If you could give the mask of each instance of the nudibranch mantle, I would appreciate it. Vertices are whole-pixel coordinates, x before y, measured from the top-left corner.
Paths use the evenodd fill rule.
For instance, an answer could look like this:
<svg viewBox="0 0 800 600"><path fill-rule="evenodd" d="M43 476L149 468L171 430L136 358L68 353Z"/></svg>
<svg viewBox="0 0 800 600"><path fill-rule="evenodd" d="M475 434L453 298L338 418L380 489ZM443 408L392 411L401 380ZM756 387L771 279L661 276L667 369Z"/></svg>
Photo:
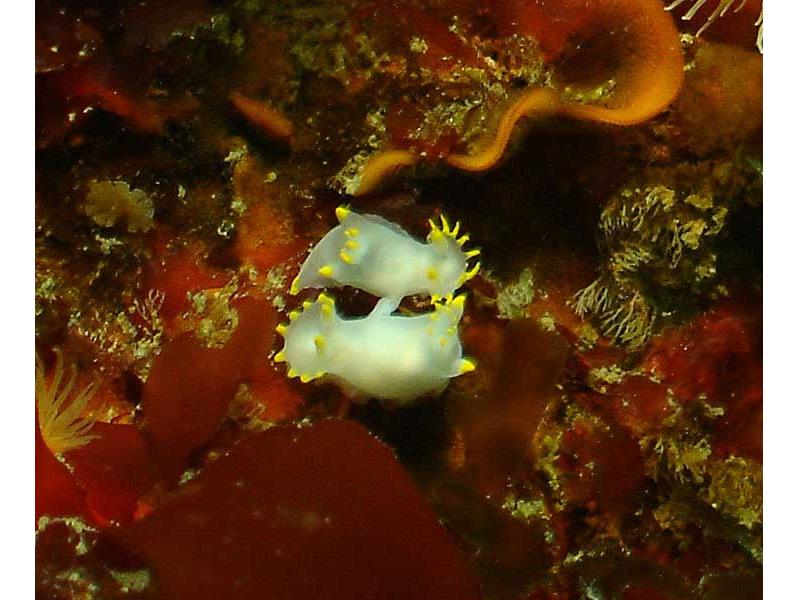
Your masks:
<svg viewBox="0 0 800 600"><path fill-rule="evenodd" d="M422 396L437 394L444 390L450 378L475 370L475 364L463 356L457 327L463 313L465 295L434 305L434 311L414 316L390 315L374 312L365 317L348 319L337 314L333 299L321 292L315 302L305 301L302 310L290 313L290 323L277 326L277 330L284 338L284 346L274 357L275 362L287 362L289 377L298 377L305 382L325 376L329 376L357 395L363 395L402 405Z"/></svg>
<svg viewBox="0 0 800 600"><path fill-rule="evenodd" d="M418 294L431 296L433 300L448 297L478 272L480 262L470 268L468 260L479 254L479 250L464 250L464 246L469 239L467 235L458 236L460 227L458 222L451 228L445 217L441 216L441 227L431 220L431 230L425 243L418 241L397 225L375 215L359 214L343 206L335 211L340 224L327 233L312 250L292 285L291 292L296 295L301 289L339 287L347 285L361 289L383 299L382 312L387 315L396 308L404 297Z"/></svg>

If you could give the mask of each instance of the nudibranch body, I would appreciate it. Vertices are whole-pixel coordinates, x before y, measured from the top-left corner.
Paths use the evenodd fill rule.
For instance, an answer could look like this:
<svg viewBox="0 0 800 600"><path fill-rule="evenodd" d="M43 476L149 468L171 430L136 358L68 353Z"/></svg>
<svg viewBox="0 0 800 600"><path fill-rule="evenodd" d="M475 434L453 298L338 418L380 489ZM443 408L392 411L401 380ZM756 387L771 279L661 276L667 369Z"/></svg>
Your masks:
<svg viewBox="0 0 800 600"><path fill-rule="evenodd" d="M284 347L275 355L275 362L287 362L289 377L298 377L305 382L328 375L354 393L402 404L424 395L441 393L452 377L474 370L475 366L471 360L462 357L462 349L457 327L463 313L464 295L434 306L434 312L413 316L391 315L374 312L366 317L349 319L340 317L331 298L321 293L315 302L307 301L301 311L291 313L289 324L278 326L278 331L285 339Z"/></svg>
<svg viewBox="0 0 800 600"><path fill-rule="evenodd" d="M387 315L396 308L404 297L419 294L431 296L434 300L449 296L477 273L480 263L470 267L467 262L480 251L463 249L469 238L466 234L459 237L459 222L452 228L443 216L441 228L430 220L431 230L425 243L417 240L398 226L378 216L356 213L342 206L335 211L340 224L326 234L309 254L290 290L294 295L302 289L336 287L348 285L361 289L383 299L382 312Z"/></svg>

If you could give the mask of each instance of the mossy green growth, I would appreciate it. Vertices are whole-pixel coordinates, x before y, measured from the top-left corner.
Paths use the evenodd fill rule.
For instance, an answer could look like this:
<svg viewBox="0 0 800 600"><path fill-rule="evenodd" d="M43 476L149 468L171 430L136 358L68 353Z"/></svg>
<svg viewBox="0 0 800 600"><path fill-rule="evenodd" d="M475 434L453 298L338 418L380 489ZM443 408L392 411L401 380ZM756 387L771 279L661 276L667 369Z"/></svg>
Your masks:
<svg viewBox="0 0 800 600"><path fill-rule="evenodd" d="M750 529L761 523L763 519L763 475L762 466L753 460L735 456L731 456L725 460L716 462L709 468L710 484L704 492L704 499L714 508L732 517L742 525Z"/></svg>
<svg viewBox="0 0 800 600"><path fill-rule="evenodd" d="M572 304L578 314L592 319L602 334L618 344L633 350L643 346L649 338L662 314L669 314L717 289L717 255L715 242L726 225L730 211L747 183L733 163L708 161L697 165L683 164L675 167L649 169L620 188L607 204L601 214L599 225L600 249L605 257L598 278L574 296Z"/></svg>
<svg viewBox="0 0 800 600"><path fill-rule="evenodd" d="M535 296L535 290L533 273L530 268L524 268L517 281L501 288L497 296L497 307L500 318L507 319L516 319L526 317L528 308Z"/></svg>

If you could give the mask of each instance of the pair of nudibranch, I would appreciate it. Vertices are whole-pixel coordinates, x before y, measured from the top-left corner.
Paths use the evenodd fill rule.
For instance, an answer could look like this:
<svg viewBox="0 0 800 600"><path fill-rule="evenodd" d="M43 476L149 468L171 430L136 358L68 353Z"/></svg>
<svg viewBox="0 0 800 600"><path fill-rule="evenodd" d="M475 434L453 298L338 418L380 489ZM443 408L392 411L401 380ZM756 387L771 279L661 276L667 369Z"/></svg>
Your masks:
<svg viewBox="0 0 800 600"><path fill-rule="evenodd" d="M480 251L463 249L469 236L459 236L459 223L452 227L443 216L440 227L431 220L431 230L425 243L416 240L397 225L377 216L356 213L345 207L339 207L335 213L340 224L326 234L312 250L292 284L291 293L296 295L301 289L353 286L380 298L371 313L361 318L341 318L332 299L322 291L314 302L306 300L301 311L290 312L290 322L277 327L286 344L273 358L288 365L288 375L306 382L326 375L353 393L396 403L404 403L424 395L440 393L451 378L475 369L474 361L463 357L458 327L464 309L465 295L453 296L454 292L478 272L480 262L470 267L468 263ZM410 316L393 314L404 297L419 294L430 296L434 307L432 312Z"/></svg>

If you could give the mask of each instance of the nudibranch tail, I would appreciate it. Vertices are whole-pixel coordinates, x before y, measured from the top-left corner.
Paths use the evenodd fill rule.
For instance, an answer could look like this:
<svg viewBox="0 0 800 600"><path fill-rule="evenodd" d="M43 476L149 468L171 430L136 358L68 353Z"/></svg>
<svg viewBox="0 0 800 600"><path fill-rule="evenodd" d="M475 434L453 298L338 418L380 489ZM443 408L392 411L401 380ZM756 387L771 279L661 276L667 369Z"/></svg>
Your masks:
<svg viewBox="0 0 800 600"><path fill-rule="evenodd" d="M463 374L471 372L475 370L477 365L474 360L467 358L463 358L460 363L459 374Z"/></svg>

